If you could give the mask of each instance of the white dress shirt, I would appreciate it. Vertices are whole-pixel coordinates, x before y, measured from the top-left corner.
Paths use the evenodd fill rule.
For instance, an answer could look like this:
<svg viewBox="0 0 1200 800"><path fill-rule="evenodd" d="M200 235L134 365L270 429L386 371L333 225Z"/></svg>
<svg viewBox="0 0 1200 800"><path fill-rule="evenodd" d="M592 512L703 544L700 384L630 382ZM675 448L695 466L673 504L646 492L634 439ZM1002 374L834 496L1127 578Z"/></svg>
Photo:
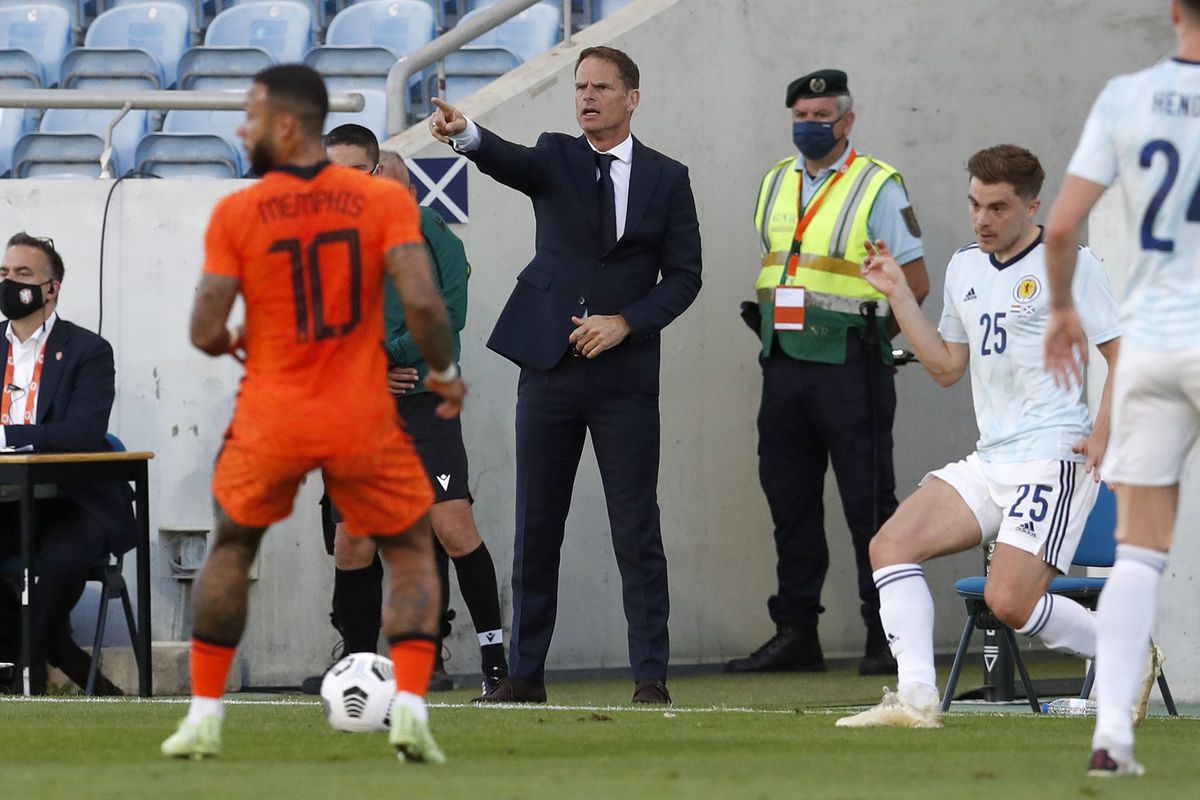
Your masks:
<svg viewBox="0 0 1200 800"><path fill-rule="evenodd" d="M9 343L9 352L13 359L13 374L11 384L22 388L12 393L9 417L13 424L23 424L30 384L32 382L37 355L48 336L57 318L57 313L53 312L23 343L14 335L11 320L4 333ZM8 447L4 427L0 425L0 447ZM36 420L36 396L33 409L30 409Z"/></svg>
<svg viewBox="0 0 1200 800"><path fill-rule="evenodd" d="M599 151L588 141L589 147L597 153L604 152L609 153L616 157L610 166L610 174L614 187L616 230L618 240L623 236L626 223L633 148L632 133L624 141L607 151ZM463 132L450 137L455 150L459 152L469 152L479 148L481 136L477 125L468 118ZM596 168L596 177L599 181L599 168Z"/></svg>

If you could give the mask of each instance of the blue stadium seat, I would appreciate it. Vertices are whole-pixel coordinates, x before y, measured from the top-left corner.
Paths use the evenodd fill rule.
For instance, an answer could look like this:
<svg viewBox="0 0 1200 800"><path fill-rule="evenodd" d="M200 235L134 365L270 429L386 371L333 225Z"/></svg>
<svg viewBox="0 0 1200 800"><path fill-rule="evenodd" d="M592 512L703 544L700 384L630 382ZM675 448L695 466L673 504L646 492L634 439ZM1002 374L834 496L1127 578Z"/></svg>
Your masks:
<svg viewBox="0 0 1200 800"><path fill-rule="evenodd" d="M549 50L561 40L561 12L559 8L543 3L529 8L470 42L468 46L477 47L500 47L510 50L523 61L528 61ZM463 16L460 25L482 12L482 7Z"/></svg>
<svg viewBox="0 0 1200 800"><path fill-rule="evenodd" d="M299 63L312 44L311 13L309 6L292 0L281 0L277 2L248 2L225 9L210 24L204 41L207 46L257 47L267 52L279 63Z"/></svg>
<svg viewBox="0 0 1200 800"><path fill-rule="evenodd" d="M31 4L27 5L0 8L0 48L25 50L34 56L42 64L43 86L51 86L58 83L60 65L64 54L71 45L71 27L68 13L61 7L45 4Z"/></svg>
<svg viewBox="0 0 1200 800"><path fill-rule="evenodd" d="M116 91L124 92L129 91L163 89L168 85L160 62L150 53L140 49L108 48L85 48L74 48L67 53L62 62L60 83L62 88Z"/></svg>
<svg viewBox="0 0 1200 800"><path fill-rule="evenodd" d="M198 35L201 27L200 20L201 9L197 0L154 0L158 2L172 3L180 5L188 14L189 26L193 39ZM148 0L105 0L104 7L111 8L143 3Z"/></svg>
<svg viewBox="0 0 1200 800"><path fill-rule="evenodd" d="M93 178L98 177L100 172L100 161L104 148L103 139L93 134L58 134L34 132L25 135L17 143L13 153L12 178L49 178L70 177ZM113 165L115 169L120 167L118 159L114 157Z"/></svg>
<svg viewBox="0 0 1200 800"><path fill-rule="evenodd" d="M177 87L184 90L246 90L254 77L259 71L276 63L270 54L258 47L219 47L207 45L186 50L179 61Z"/></svg>
<svg viewBox="0 0 1200 800"><path fill-rule="evenodd" d="M310 22L313 33L313 40L317 38L316 34L325 29L328 18L328 11L325 0L293 0L308 8L310 15ZM225 9L251 3L273 3L279 0L226 0L223 5Z"/></svg>
<svg viewBox="0 0 1200 800"><path fill-rule="evenodd" d="M244 174L239 151L223 138L214 134L161 132L149 134L142 139L137 148L135 158L136 169L140 172L147 172L163 178L240 178Z"/></svg>
<svg viewBox="0 0 1200 800"><path fill-rule="evenodd" d="M398 59L432 41L435 35L433 11L426 4L415 0L369 0L349 7L339 13L331 23L327 32L325 46L313 48L305 58L305 63L321 73L331 90L355 91L359 89L386 90L387 74ZM411 86L416 90L420 85L420 76L414 76Z"/></svg>
<svg viewBox="0 0 1200 800"><path fill-rule="evenodd" d="M386 90L386 76L398 58L389 50L382 47L325 46L312 48L305 57L303 63L320 73L330 91Z"/></svg>
<svg viewBox="0 0 1200 800"><path fill-rule="evenodd" d="M446 89L441 94L448 103L455 104L487 85L497 77L520 65L522 61L517 55L505 48L468 45L448 55L445 62ZM436 75L429 77L428 91L429 97L437 94L434 87Z"/></svg>
<svg viewBox="0 0 1200 800"><path fill-rule="evenodd" d="M82 30L81 25L80 0L0 0L0 8L17 7L27 7L33 4L54 6L62 9L67 13L72 34L79 34Z"/></svg>
<svg viewBox="0 0 1200 800"><path fill-rule="evenodd" d="M14 109L0 108L0 177L7 176L12 166L12 160L13 150L18 140L26 133L33 129L33 113L26 109Z"/></svg>
<svg viewBox="0 0 1200 800"><path fill-rule="evenodd" d="M245 116L242 110L170 110L164 119L162 129L163 133L214 135L219 137L229 144L239 159L239 171L243 174L249 171L249 165L237 131Z"/></svg>
<svg viewBox="0 0 1200 800"><path fill-rule="evenodd" d="M189 43L191 35L188 14L183 6L173 2L147 2L109 9L98 16L89 26L85 39L85 48L141 49L154 56L163 68L163 88L174 85L178 61Z"/></svg>
<svg viewBox="0 0 1200 800"><path fill-rule="evenodd" d="M74 109L50 108L43 114L39 132L54 134L94 134L103 140L107 127L120 111L116 109ZM143 109L132 109L118 123L113 133L114 164L127 168L132 165L137 144L147 130L148 113ZM114 175L119 175L121 171L114 169Z"/></svg>
<svg viewBox="0 0 1200 800"><path fill-rule="evenodd" d="M41 62L29 51L17 48L0 49L0 88L42 88L45 80Z"/></svg>
<svg viewBox="0 0 1200 800"><path fill-rule="evenodd" d="M433 12L428 5L417 0L371 0L353 5L340 12L329 25L325 41L326 45L346 45L384 47L392 51L397 59L431 42L435 35L435 24Z"/></svg>
<svg viewBox="0 0 1200 800"><path fill-rule="evenodd" d="M386 116L387 101L385 92L376 90L356 89L363 97L365 102L363 112L330 112L326 118L324 128L325 133L343 124L351 123L361 125L372 131L381 143L387 139L387 120Z"/></svg>

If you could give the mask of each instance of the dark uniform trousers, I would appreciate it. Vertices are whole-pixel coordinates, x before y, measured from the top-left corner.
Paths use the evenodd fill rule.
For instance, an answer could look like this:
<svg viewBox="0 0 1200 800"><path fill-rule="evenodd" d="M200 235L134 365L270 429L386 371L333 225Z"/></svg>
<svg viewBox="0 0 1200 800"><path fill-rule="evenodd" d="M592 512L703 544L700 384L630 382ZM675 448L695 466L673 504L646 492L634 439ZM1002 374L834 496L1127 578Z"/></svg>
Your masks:
<svg viewBox="0 0 1200 800"><path fill-rule="evenodd" d="M831 461L855 551L862 616L867 625L878 625L879 602L869 559L869 543L875 532L873 503L877 499L880 526L897 508L891 434L896 402L892 366L882 363L877 354L868 359L861 337L854 330L848 334L846 363L828 364L797 360L783 354L776 343L771 356L763 361L763 392L758 420L760 481L772 514L777 555L778 592L768 602L770 616L778 625L815 626L822 608L820 597L829 562L824 525L823 495L827 463ZM872 438L868 370L875 372L878 443L878 494L873 499Z"/></svg>
<svg viewBox="0 0 1200 800"><path fill-rule="evenodd" d="M521 369L516 410L516 521L513 576L513 617L509 673L516 678L543 681L544 668L556 618L560 554L576 473L586 434L590 433L604 489L613 545L622 582L630 661L635 680L666 680L669 652L667 563L662 544L657 493L660 433L657 395L597 387L589 378L591 361L568 355L550 370Z"/></svg>

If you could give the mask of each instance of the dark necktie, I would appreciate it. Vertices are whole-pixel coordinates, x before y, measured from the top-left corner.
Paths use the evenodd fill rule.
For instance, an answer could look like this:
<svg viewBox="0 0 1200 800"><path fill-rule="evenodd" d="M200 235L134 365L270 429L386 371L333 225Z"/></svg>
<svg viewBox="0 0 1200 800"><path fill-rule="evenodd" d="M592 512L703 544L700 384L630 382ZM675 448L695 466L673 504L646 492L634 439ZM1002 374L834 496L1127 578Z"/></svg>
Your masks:
<svg viewBox="0 0 1200 800"><path fill-rule="evenodd" d="M616 244L617 234L615 190L610 171L610 166L617 156L607 153L595 153L596 165L599 171L598 187L599 199L599 217L601 237L603 250L607 252Z"/></svg>

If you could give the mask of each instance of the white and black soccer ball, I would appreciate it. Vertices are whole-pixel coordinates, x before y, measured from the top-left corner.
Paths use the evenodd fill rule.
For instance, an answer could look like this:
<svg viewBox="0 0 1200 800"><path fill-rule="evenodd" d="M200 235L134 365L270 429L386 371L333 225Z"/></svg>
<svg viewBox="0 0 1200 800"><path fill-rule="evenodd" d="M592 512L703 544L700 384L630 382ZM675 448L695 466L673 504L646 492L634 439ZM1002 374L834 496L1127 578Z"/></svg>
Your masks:
<svg viewBox="0 0 1200 800"><path fill-rule="evenodd" d="M390 726L390 709L396 691L392 661L375 653L361 652L347 655L331 667L324 676L320 692L321 703L328 722L334 729L350 732L366 732L387 731Z"/></svg>

